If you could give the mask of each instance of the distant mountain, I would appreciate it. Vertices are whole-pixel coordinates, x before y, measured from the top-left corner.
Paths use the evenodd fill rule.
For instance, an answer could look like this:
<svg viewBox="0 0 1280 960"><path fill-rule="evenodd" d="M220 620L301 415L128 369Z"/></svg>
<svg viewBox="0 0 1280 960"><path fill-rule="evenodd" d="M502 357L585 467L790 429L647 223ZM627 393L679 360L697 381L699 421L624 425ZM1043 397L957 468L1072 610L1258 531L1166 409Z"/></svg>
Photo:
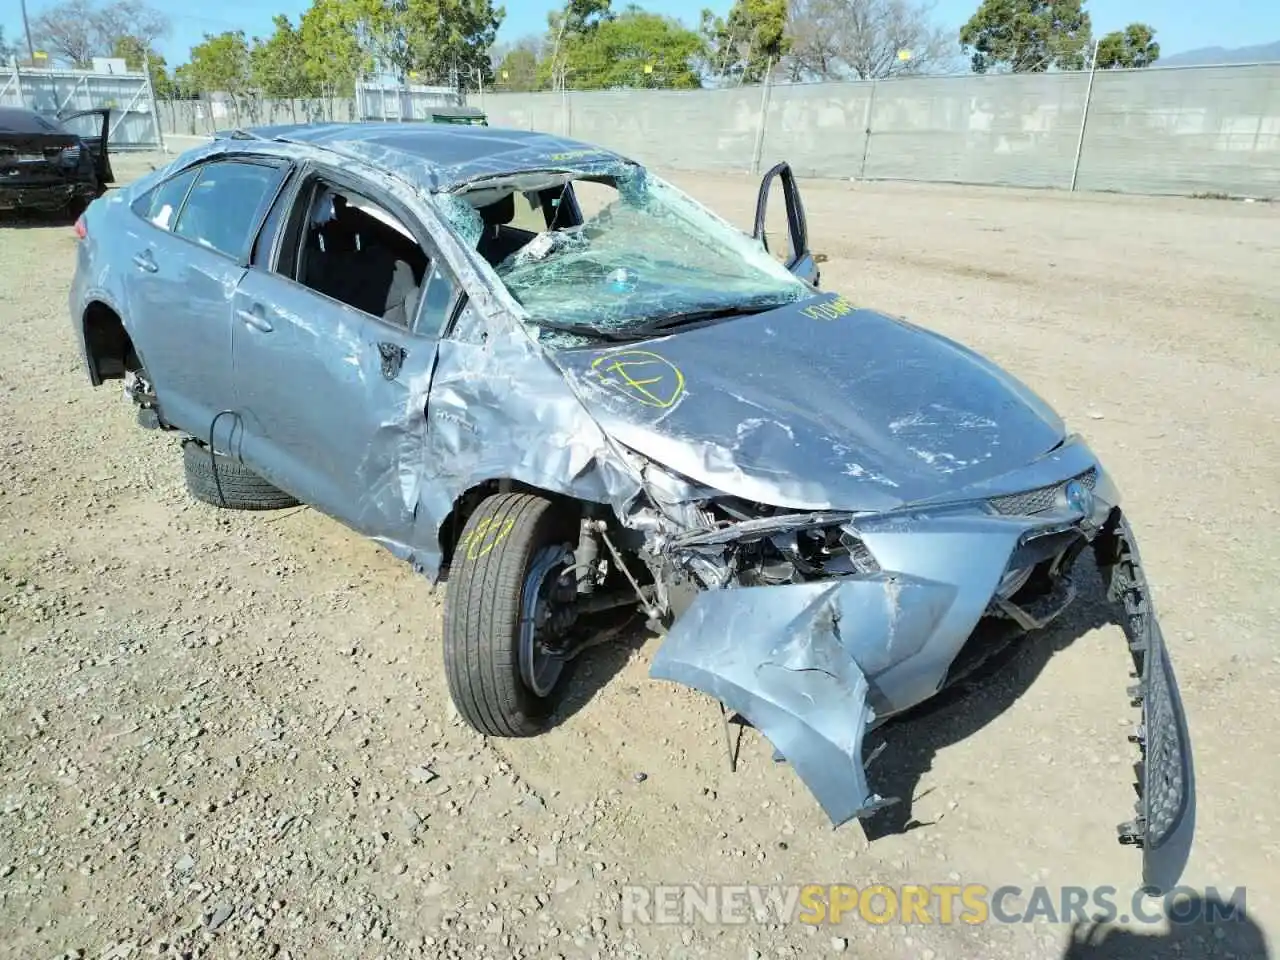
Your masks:
<svg viewBox="0 0 1280 960"><path fill-rule="evenodd" d="M1268 62L1280 61L1280 40L1272 43L1227 49L1220 47L1205 47L1161 57L1154 66L1190 66L1197 65Z"/></svg>

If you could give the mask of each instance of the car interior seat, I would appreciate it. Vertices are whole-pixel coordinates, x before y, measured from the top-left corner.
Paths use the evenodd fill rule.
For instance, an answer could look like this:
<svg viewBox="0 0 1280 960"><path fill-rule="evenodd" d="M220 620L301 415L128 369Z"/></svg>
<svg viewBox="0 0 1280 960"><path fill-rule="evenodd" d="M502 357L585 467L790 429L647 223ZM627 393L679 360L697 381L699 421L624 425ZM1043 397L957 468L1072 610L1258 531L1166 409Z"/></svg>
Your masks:
<svg viewBox="0 0 1280 960"><path fill-rule="evenodd" d="M327 190L317 195L308 224L303 283L314 290L357 309L401 326L411 325L418 297L421 277L426 267L426 257L414 243L351 204L341 194Z"/></svg>
<svg viewBox="0 0 1280 960"><path fill-rule="evenodd" d="M536 234L510 225L516 214L515 197L514 192L499 200L476 209L484 224L484 230L476 249L490 264L497 265L508 256L525 246Z"/></svg>
<svg viewBox="0 0 1280 960"><path fill-rule="evenodd" d="M333 202L334 217L324 227L325 246L327 251L336 253L347 252L360 248L360 224L361 216L359 211L349 205L346 198L335 194Z"/></svg>

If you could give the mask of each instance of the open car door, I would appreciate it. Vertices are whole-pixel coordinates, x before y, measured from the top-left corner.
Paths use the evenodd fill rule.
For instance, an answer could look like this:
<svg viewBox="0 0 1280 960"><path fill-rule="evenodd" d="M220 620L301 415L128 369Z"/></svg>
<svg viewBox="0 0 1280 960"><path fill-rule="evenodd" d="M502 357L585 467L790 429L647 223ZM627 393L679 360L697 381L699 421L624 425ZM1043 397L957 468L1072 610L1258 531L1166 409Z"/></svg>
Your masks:
<svg viewBox="0 0 1280 960"><path fill-rule="evenodd" d="M114 175L110 165L108 153L108 144L110 108L103 108L60 115L59 120L68 131L78 136L94 156L95 168L99 182L103 185L114 182Z"/></svg>
<svg viewBox="0 0 1280 960"><path fill-rule="evenodd" d="M758 194L753 233L753 237L761 241L767 251L772 253L795 275L817 287L820 280L820 272L808 246L806 217L794 175L788 164L784 162L774 166L763 177ZM768 235L770 198L776 187L782 190L788 249L771 249ZM775 217L780 213L775 209Z"/></svg>

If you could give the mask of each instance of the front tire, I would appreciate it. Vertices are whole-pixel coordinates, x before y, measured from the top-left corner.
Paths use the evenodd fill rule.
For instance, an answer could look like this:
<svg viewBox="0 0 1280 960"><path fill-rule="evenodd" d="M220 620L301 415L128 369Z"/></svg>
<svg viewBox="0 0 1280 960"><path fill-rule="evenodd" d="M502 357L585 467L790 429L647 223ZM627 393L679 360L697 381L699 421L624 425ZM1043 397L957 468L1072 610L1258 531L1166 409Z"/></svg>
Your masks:
<svg viewBox="0 0 1280 960"><path fill-rule="evenodd" d="M444 611L444 657L449 693L462 718L479 733L497 737L529 737L544 730L565 663L542 655L534 631L540 598L573 589L559 575L572 565L572 545L577 535L575 516L543 497L518 492L488 496L468 519L453 556ZM551 604L541 603L541 612L548 613Z"/></svg>

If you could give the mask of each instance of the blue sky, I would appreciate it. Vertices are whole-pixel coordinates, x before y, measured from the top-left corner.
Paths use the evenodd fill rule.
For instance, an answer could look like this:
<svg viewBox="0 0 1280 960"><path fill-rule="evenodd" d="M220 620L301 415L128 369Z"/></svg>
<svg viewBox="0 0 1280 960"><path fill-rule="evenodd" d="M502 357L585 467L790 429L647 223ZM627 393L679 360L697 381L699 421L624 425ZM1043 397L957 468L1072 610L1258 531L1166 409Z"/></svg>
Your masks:
<svg viewBox="0 0 1280 960"><path fill-rule="evenodd" d="M1165 55L1205 46L1235 47L1280 40L1280 2L1276 0L1218 0L1211 4L1189 0L1085 0L1098 35L1137 20L1153 24ZM279 11L290 15L295 21L311 0L218 0L212 3L196 3L191 0L149 0L172 17L174 28L171 37L161 47L171 65L184 61L191 45L200 41L203 34L242 28L249 36L269 34L271 17ZM547 10L560 5L553 0L506 0L507 17L499 36L502 41L545 30ZM684 13L706 6L723 14L732 0L648 0L640 5L655 12L682 17L689 26L696 25L696 14ZM958 29L978 5L979 0L938 0L935 15L940 22ZM0 24L4 24L6 36L17 41L21 36L21 15L18 0L0 0ZM54 0L27 0L29 13L33 16Z"/></svg>

